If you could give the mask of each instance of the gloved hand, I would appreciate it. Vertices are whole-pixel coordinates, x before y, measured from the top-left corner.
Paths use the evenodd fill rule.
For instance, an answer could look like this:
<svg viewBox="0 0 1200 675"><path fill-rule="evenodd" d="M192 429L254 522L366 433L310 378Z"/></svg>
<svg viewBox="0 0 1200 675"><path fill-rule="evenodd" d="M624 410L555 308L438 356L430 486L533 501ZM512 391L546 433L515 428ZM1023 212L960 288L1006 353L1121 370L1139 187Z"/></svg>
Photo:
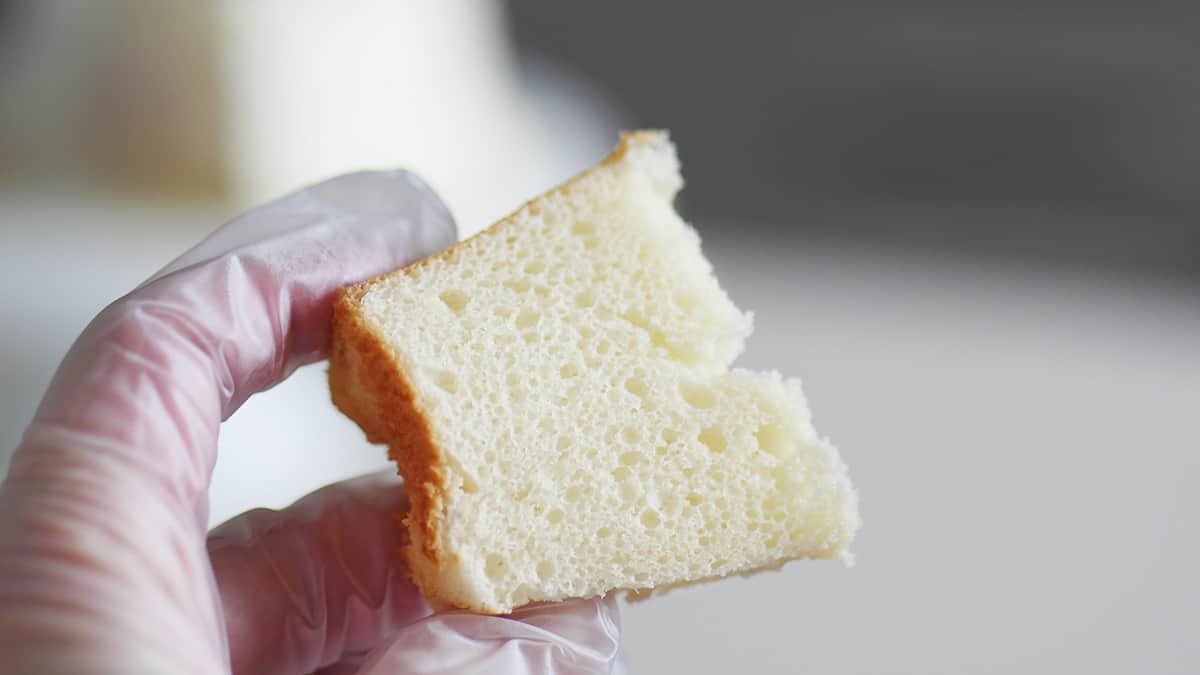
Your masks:
<svg viewBox="0 0 1200 675"><path fill-rule="evenodd" d="M330 180L246 215L224 227L142 286L105 309L79 337L60 367L0 486L0 672L9 673L371 673L608 673L616 664L617 614L612 598L525 609L505 618L460 612L433 614L409 581L397 551L401 533L393 514L404 505L396 478L374 476L324 488L283 511L252 511L214 530L206 545L207 491L216 456L218 427L250 395L278 383L299 365L322 358L327 349L330 302L336 288L394 268L453 243L455 228L446 210L422 183L404 172L368 172ZM279 419L276 424L305 424L303 419Z"/></svg>

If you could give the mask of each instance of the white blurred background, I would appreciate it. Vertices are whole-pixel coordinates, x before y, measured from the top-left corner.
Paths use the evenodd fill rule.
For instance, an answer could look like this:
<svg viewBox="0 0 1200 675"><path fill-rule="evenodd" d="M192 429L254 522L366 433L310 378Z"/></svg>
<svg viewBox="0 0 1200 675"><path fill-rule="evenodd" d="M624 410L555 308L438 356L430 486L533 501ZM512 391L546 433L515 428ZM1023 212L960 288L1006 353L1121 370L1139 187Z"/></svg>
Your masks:
<svg viewBox="0 0 1200 675"><path fill-rule="evenodd" d="M0 0L0 471L64 351L93 314L241 209L324 177L364 167L407 166L424 176L448 202L465 235L603 155L623 125L676 127L686 176L698 176L681 202L736 302L756 312L757 331L742 364L803 376L819 429L839 443L861 493L865 523L853 570L830 563L796 563L781 571L678 591L624 608L625 646L636 673L1191 673L1200 672L1198 497L1200 394L1200 252L1187 175L1194 132L1169 145L1136 118L1098 134L1079 110L1056 110L1036 72L1101 107L1130 108L1112 82L1148 82L1191 58L1141 25L1122 43L1123 16L1095 12L997 23L998 10L946 17L893 9L883 34L842 16L835 56L756 59L771 45L800 53L799 31L821 33L821 11L797 17L794 4L751 3L741 12L688 13L672 2L649 3L639 28L614 33L635 8L624 2L574 18L538 2L213 2ZM331 407L320 364L251 401L224 426L212 497L213 523L254 506L280 507L321 484L386 466L382 452ZM906 66L909 85L936 71L934 93L912 86L903 105L869 100L847 124L836 93L887 81ZM1005 29L1016 38L1054 36L1056 68L1023 70L1006 50ZM910 139L938 137L944 122L1003 124L1015 118L1031 135L954 133L942 146ZM987 24L950 79L937 46L971 26ZM1059 138L1059 129L1080 131L1070 150L1090 157L1079 172L1035 131ZM883 50L843 53L884 36L919 49L900 65ZM1140 96L1158 130L1178 98ZM920 135L902 123L924 110L934 114ZM1039 171L1036 190L1004 192ZM1132 46L1091 60L1095 44ZM789 163L770 153L800 142ZM1009 148L1010 167L986 149ZM890 120L866 135L863 120ZM720 42L714 27L745 42ZM822 163L804 165L809 146Z"/></svg>

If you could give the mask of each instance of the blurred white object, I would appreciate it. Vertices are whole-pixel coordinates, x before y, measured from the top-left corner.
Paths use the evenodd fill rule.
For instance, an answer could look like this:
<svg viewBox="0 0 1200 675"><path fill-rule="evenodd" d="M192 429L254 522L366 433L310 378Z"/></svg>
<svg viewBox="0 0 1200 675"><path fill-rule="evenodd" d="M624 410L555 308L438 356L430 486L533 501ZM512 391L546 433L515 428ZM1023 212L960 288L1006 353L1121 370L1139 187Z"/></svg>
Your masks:
<svg viewBox="0 0 1200 675"><path fill-rule="evenodd" d="M70 0L22 1L0 56L0 176L146 195L186 196L224 202L234 213L333 175L369 168L407 168L424 177L446 200L466 236L480 230L526 198L589 164L612 144L620 117L606 97L558 65L538 63L522 72L508 28L504 3L494 0L446 0L442 2L346 0L174 3L134 0L79 4Z"/></svg>
<svg viewBox="0 0 1200 675"><path fill-rule="evenodd" d="M543 136L532 131L520 93L518 76L501 3L490 0L308 2L302 11L286 0L267 0L251 3L229 0L221 4L221 48L230 128L226 142L239 204L257 203L305 183L354 168L408 167L424 177L447 202L467 236L511 208L517 195L531 194L545 184L536 169L544 164Z"/></svg>

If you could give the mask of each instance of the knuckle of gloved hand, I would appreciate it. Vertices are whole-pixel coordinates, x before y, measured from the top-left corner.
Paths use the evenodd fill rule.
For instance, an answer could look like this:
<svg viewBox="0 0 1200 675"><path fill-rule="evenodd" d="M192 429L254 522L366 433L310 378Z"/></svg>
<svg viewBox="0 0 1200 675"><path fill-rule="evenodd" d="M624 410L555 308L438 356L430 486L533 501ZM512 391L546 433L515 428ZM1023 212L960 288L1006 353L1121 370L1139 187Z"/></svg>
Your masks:
<svg viewBox="0 0 1200 675"><path fill-rule="evenodd" d="M203 320L194 309L173 302L150 289L132 293L112 303L97 316L85 334L94 341L114 351L135 354L144 362L155 362L179 354L179 350L172 347L206 347L213 342L211 331L206 328Z"/></svg>

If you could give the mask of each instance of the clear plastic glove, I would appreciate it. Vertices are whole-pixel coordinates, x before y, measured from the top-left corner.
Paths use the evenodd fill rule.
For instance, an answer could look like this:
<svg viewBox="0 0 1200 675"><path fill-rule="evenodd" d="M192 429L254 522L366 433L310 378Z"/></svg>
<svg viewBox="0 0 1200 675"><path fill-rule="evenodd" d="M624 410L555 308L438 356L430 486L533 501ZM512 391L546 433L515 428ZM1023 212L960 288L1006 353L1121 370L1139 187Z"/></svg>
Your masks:
<svg viewBox="0 0 1200 675"><path fill-rule="evenodd" d="M219 425L250 395L278 383L298 366L322 358L327 350L330 303L334 290L439 250L455 241L453 221L436 197L418 180L404 172L368 172L337 178L293 195L233 221L126 297L106 308L83 333L62 363L0 486L0 672L9 673L415 673L610 673L617 661L617 612L612 598L525 609L505 618L458 612L433 614L409 581L397 551L401 533L393 514L404 505L396 477L372 476L324 488L281 512L255 510L218 527L206 541L207 492L216 456Z"/></svg>

